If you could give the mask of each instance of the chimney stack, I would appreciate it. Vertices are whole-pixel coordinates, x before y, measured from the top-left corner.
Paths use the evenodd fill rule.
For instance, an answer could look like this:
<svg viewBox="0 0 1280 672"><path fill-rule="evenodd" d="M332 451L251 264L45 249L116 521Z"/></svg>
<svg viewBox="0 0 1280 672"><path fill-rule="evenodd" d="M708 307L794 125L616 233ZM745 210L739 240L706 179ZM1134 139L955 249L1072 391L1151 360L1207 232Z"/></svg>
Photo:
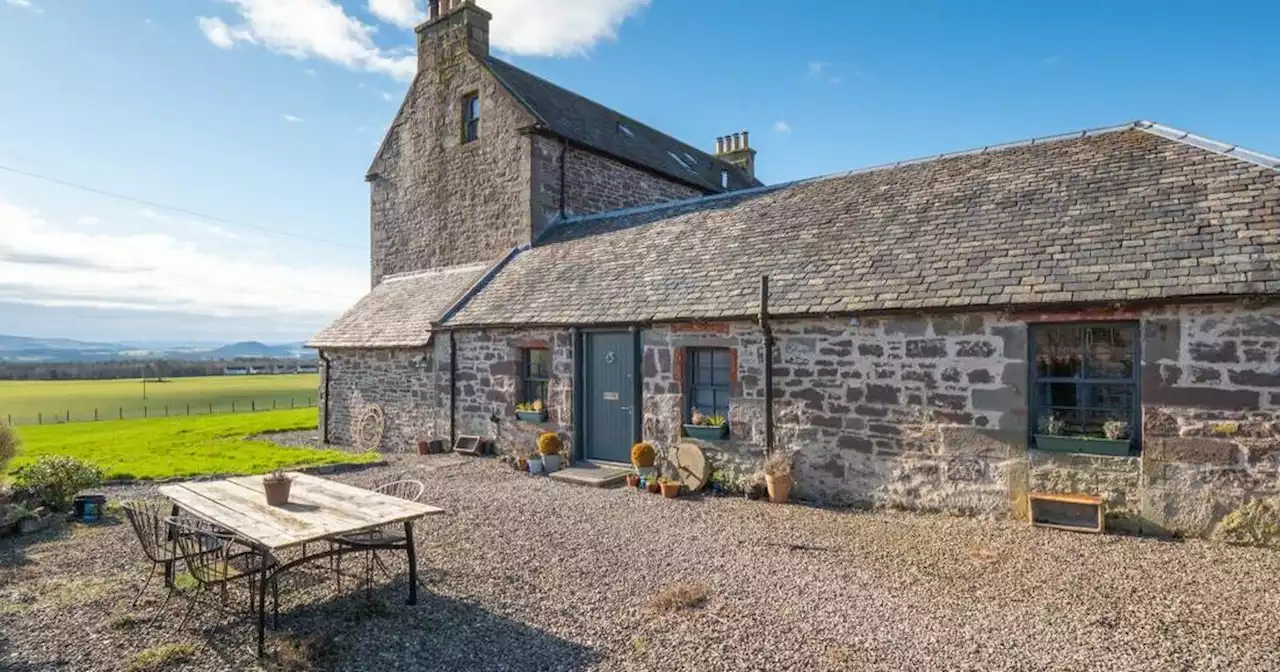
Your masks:
<svg viewBox="0 0 1280 672"><path fill-rule="evenodd" d="M749 131L744 130L727 136L716 138L716 156L725 161L740 167L746 172L749 177L754 179L754 162L756 151L749 146Z"/></svg>
<svg viewBox="0 0 1280 672"><path fill-rule="evenodd" d="M474 0L428 0L428 18L415 29L418 37L418 66L420 71L432 66L452 63L461 53L468 52L477 58L486 59L489 54L489 25L492 15L475 4Z"/></svg>

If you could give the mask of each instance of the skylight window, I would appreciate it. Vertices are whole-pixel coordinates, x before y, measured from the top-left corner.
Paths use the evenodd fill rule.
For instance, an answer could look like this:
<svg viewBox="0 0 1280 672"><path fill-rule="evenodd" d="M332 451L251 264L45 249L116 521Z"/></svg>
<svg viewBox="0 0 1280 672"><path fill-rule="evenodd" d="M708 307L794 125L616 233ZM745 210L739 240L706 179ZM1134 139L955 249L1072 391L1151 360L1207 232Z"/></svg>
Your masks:
<svg viewBox="0 0 1280 672"><path fill-rule="evenodd" d="M668 155L677 163L682 167L691 172L695 172L691 165L679 156L672 152L668 150Z"/></svg>
<svg viewBox="0 0 1280 672"><path fill-rule="evenodd" d="M683 155L687 162L690 166L694 166L698 164L698 160L689 153L684 151Z"/></svg>
<svg viewBox="0 0 1280 672"><path fill-rule="evenodd" d="M634 132L629 127L619 121L617 124L617 131L622 134L634 138L635 136Z"/></svg>

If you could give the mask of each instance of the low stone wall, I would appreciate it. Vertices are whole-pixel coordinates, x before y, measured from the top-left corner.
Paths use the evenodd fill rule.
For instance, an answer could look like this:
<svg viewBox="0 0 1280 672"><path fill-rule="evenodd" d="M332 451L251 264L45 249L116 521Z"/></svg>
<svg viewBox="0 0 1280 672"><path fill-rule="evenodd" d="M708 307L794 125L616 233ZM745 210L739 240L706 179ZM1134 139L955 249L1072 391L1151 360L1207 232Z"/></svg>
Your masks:
<svg viewBox="0 0 1280 672"><path fill-rule="evenodd" d="M330 362L322 367L321 391L322 427L327 409L329 441L337 445L358 446L356 423L371 404L378 404L383 410L385 418L382 445L374 448L390 453L413 452L419 440L448 439L448 357L446 348L443 353L430 349L408 350L333 350L324 351ZM328 399L324 397L324 376L328 381ZM442 353L444 357L443 365L438 359Z"/></svg>

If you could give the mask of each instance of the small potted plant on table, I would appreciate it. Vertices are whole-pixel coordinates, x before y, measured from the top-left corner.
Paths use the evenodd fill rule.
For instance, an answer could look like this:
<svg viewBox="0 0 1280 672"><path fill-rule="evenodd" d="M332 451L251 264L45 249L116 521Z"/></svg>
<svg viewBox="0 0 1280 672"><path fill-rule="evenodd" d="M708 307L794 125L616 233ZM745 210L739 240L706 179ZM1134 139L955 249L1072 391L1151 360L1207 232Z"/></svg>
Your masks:
<svg viewBox="0 0 1280 672"><path fill-rule="evenodd" d="M281 506L288 503L291 484L293 479L282 470L278 469L263 477L263 485L267 504L271 506Z"/></svg>
<svg viewBox="0 0 1280 672"><path fill-rule="evenodd" d="M539 423L546 422L548 415L543 402L540 400L536 400L528 403L519 403L516 407L516 414L518 419L525 422Z"/></svg>
<svg viewBox="0 0 1280 672"><path fill-rule="evenodd" d="M1083 453L1114 456L1127 456L1130 451L1130 428L1128 422L1118 419L1109 420L1102 425L1103 436L1083 434L1071 434L1065 420L1054 414L1039 417L1035 439L1036 448L1043 451L1070 453Z"/></svg>
<svg viewBox="0 0 1280 672"><path fill-rule="evenodd" d="M695 408L690 415L690 422L684 425L685 436L700 440L722 440L727 436L728 426L726 417L718 415L705 415Z"/></svg>
<svg viewBox="0 0 1280 672"><path fill-rule="evenodd" d="M538 437L537 444L537 450L541 456L544 470L548 473L553 473L561 468L563 459L560 453L563 449L563 442L555 432L545 432Z"/></svg>

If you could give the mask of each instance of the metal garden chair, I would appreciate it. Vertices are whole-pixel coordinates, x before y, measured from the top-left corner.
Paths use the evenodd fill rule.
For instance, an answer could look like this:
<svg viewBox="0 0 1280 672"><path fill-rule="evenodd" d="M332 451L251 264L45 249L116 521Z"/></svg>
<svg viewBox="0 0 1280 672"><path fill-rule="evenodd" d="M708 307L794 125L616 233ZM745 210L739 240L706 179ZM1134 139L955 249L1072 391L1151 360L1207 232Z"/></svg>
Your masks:
<svg viewBox="0 0 1280 672"><path fill-rule="evenodd" d="M270 573L277 560L243 544L233 535L205 521L192 518L169 517L167 521L168 534L172 535L188 572L196 581L198 589L191 594L191 602L179 627L181 629L191 617L202 595L216 592L220 594L220 606L225 612L228 595L228 585L242 580L248 584L250 611L254 609L259 581L271 580L273 607L273 621L278 619L278 585Z"/></svg>
<svg viewBox="0 0 1280 672"><path fill-rule="evenodd" d="M388 544L407 543L403 527L393 524L335 538L333 544L356 548L368 547L365 572L368 590L372 592L372 580L373 566L375 562L386 575L390 576L390 571L377 555L377 547ZM422 481L404 479L384 483L373 488L374 492L413 502L420 502L425 492L425 485ZM341 589L341 556L337 554L334 558L334 567L339 592Z"/></svg>
<svg viewBox="0 0 1280 672"><path fill-rule="evenodd" d="M175 543L169 536L169 530L166 520L172 512L172 504L166 499L140 499L123 502L121 506L150 564L146 579L131 604L131 608L136 606L139 600L146 591L158 568L162 568L168 592L157 613L163 610L175 592L172 582L174 564L181 559Z"/></svg>

